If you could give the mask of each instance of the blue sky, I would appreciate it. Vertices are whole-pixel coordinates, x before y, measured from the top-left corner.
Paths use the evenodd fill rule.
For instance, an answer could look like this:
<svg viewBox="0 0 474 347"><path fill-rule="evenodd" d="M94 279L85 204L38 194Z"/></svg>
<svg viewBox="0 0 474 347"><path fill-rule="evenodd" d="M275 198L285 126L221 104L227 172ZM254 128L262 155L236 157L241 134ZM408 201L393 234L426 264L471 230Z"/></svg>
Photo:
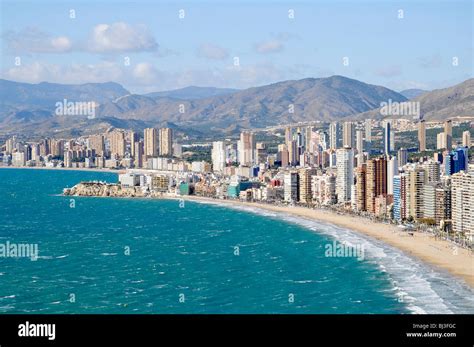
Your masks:
<svg viewBox="0 0 474 347"><path fill-rule="evenodd" d="M189 1L185 2L141 1L20 1L1 1L1 78L34 83L44 81L62 83L78 83L116 81L135 93L181 88L189 85L244 88L290 79L327 76L338 74L398 90L410 88L436 89L452 85L473 77L473 34L474 18L472 1L303 1L299 2L267 1ZM75 18L71 18L69 10L75 10ZM180 10L184 10L184 18L179 18ZM294 9L294 17L288 16Z"/></svg>

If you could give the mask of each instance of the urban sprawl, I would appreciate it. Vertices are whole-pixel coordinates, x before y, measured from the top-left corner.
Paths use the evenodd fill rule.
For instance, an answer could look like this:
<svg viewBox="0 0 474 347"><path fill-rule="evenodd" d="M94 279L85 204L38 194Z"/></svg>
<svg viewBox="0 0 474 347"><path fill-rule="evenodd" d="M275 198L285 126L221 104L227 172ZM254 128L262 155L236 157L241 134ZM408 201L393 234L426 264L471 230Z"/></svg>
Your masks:
<svg viewBox="0 0 474 347"><path fill-rule="evenodd" d="M108 185L125 192L124 196L176 196L193 195L221 199L229 199L330 209L340 213L355 214L387 223L399 224L403 230L420 230L429 231L468 247L472 246L474 235L474 164L469 164L470 130L463 131L460 137L453 139L453 122L449 120L440 124L443 130L436 135L436 149L427 149L427 129L429 125L424 121L381 121L367 120L363 122L333 122L318 128L314 126L281 126L280 142L272 154L264 141L256 141L256 131L243 131L238 140L215 141L207 145L212 147L210 161L187 161L182 158L185 146L176 142L172 128L148 128L142 133L113 128L105 133L66 140L46 138L36 143L20 141L15 137L9 138L2 149L1 160L3 166L51 167L109 169L123 169L118 184ZM413 148L395 148L395 132L404 128L416 130L418 142ZM372 144L375 125L382 129L382 149L374 150Z"/></svg>

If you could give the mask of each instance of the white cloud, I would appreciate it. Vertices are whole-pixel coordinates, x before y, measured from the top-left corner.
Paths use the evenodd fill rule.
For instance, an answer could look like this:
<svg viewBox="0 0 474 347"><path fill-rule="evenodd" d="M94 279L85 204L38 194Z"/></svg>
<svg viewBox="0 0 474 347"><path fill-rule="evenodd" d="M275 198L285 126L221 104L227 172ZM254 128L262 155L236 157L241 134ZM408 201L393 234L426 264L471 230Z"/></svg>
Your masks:
<svg viewBox="0 0 474 347"><path fill-rule="evenodd" d="M111 52L146 51L154 51L158 48L158 44L152 35L145 26L141 25L133 26L123 22L119 22L111 24L100 24L94 27L92 34L87 45L87 49L96 52L106 53Z"/></svg>
<svg viewBox="0 0 474 347"><path fill-rule="evenodd" d="M271 39L256 44L255 46L255 50L259 53L263 54L279 52L283 49L283 43L279 40L275 39Z"/></svg>
<svg viewBox="0 0 474 347"><path fill-rule="evenodd" d="M298 35L286 32L281 32L279 33L273 33L271 38L267 40L262 41L258 43L254 46L256 52L263 54L274 53L282 51L284 48L285 43L291 39L300 37Z"/></svg>
<svg viewBox="0 0 474 347"><path fill-rule="evenodd" d="M9 51L14 54L33 53L62 53L69 52L72 48L72 42L67 36L60 36L54 37L36 28L26 28L20 31L9 31L3 35L3 38Z"/></svg>
<svg viewBox="0 0 474 347"><path fill-rule="evenodd" d="M210 43L203 43L198 47L197 52L197 56L200 57L215 60L222 60L227 59L229 55L228 51L224 48Z"/></svg>
<svg viewBox="0 0 474 347"><path fill-rule="evenodd" d="M153 64L149 62L140 62L126 66L119 61L103 61L96 64L86 64L60 65L43 62L36 62L13 67L2 71L1 78L30 83L38 83L44 81L67 84L80 84L92 82L98 83L111 81L120 83L126 88L136 93L161 90L168 90L186 87L191 85L223 87L244 88L272 83L291 78L304 78L308 68L302 68L297 66L277 67L273 63L267 62L257 64L236 66L230 65L221 68L199 69L192 69L181 71L160 70Z"/></svg>

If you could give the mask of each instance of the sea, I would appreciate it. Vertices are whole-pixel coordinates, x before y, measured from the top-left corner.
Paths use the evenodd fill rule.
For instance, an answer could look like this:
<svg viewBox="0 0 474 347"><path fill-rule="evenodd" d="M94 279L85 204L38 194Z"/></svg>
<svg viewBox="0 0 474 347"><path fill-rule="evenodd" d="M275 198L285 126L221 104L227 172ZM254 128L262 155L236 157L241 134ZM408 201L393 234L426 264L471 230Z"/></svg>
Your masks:
<svg viewBox="0 0 474 347"><path fill-rule="evenodd" d="M284 214L246 207L227 206L217 202L205 203L173 200L137 198L70 197L60 195L63 189L82 181L95 180L117 182L117 175L113 173L55 170L21 169L0 169L0 248L25 245L37 247L36 257L0 253L0 313L63 313L70 314L93 313L125 314L136 313L163 314L373 314L474 313L474 291L461 280L443 271L429 266L392 247L351 230L324 223ZM336 243L347 247L363 246L364 257L328 255L327 250Z"/></svg>

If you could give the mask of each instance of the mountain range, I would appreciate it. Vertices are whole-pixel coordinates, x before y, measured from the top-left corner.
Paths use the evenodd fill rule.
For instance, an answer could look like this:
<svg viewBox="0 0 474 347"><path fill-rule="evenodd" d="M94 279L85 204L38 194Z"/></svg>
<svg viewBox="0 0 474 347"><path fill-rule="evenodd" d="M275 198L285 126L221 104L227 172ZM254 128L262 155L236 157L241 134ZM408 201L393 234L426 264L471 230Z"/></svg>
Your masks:
<svg viewBox="0 0 474 347"><path fill-rule="evenodd" d="M115 82L72 85L48 83L31 84L0 80L0 134L20 134L41 136L52 135L59 137L74 136L102 131L115 127L141 130L145 127L168 126L192 136L198 137L213 133L234 134L246 128L256 128L308 121L330 121L348 119L382 118L378 109L383 102L419 101L425 119L441 119L462 116L474 116L474 78L449 88L431 91L411 90L400 93L381 86L373 85L341 76L284 81L263 86L239 90L221 88L193 87L141 95L133 94ZM94 101L97 106L94 120L83 116L59 116L54 113L56 102L65 100L72 101Z"/></svg>

